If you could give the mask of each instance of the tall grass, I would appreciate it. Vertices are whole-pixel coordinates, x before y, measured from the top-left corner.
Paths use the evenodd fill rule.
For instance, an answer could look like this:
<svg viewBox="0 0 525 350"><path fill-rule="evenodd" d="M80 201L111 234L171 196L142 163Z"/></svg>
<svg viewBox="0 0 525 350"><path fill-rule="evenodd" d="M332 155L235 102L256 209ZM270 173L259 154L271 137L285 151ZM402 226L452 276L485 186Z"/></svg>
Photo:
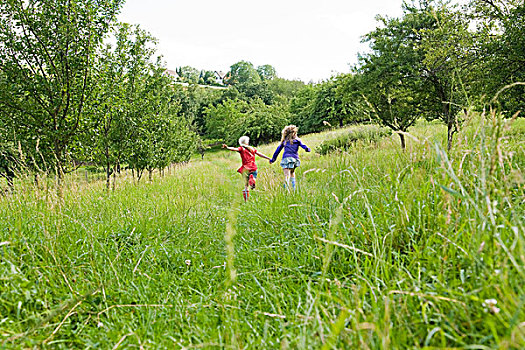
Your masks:
<svg viewBox="0 0 525 350"><path fill-rule="evenodd" d="M242 202L238 155L226 152L213 154L177 170L175 174L137 184L121 179L115 191L106 193L103 183L72 182L61 197L26 186L0 199L0 342L6 347L81 348L383 348L521 348L525 347L524 291L524 174L524 120L514 121L512 126L495 114L474 117L458 136L455 148L448 155L443 148L447 131L435 124L423 123L412 129L406 152L400 151L396 135L384 140L376 148L352 148L334 155L302 154L302 166L298 171L298 190L291 194L282 187L282 171L259 160L260 170L257 186L248 203ZM301 137L312 148L331 135L318 134ZM261 147L262 153L271 154L275 144Z"/></svg>

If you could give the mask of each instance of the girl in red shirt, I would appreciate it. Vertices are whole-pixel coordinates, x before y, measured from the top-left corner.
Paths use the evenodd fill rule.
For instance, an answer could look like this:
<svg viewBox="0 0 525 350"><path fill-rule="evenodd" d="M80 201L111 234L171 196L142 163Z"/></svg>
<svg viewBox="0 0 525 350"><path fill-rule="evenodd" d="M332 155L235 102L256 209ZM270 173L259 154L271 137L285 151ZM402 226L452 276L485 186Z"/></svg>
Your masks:
<svg viewBox="0 0 525 350"><path fill-rule="evenodd" d="M239 152L242 162L241 167L237 171L242 174L244 179L245 187L243 191L243 197L246 202L249 198L249 188L254 189L255 187L255 182L257 175L257 167L255 161L255 155L262 157L270 161L271 158L259 152L253 147L249 146L249 136L242 136L239 140L240 147L237 148L233 147L228 147L225 143L221 146L231 151Z"/></svg>

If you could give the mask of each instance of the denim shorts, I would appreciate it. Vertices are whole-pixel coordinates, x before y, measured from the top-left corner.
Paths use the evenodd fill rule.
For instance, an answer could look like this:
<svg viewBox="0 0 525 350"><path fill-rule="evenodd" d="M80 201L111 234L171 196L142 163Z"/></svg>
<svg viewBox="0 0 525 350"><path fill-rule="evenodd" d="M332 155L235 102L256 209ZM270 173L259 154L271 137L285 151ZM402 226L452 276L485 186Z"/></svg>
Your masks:
<svg viewBox="0 0 525 350"><path fill-rule="evenodd" d="M280 163L280 166L284 169L292 169L296 168L300 166L300 160L296 158L290 157L286 157L285 159L284 157Z"/></svg>

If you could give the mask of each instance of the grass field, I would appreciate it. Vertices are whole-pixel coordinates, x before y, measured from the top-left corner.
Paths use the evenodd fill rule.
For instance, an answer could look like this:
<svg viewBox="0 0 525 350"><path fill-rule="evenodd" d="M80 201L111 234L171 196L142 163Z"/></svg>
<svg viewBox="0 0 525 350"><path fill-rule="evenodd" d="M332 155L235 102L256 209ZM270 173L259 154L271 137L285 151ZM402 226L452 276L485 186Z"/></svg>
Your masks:
<svg viewBox="0 0 525 350"><path fill-rule="evenodd" d="M325 156L302 152L296 193L289 193L282 186L282 169L260 158L258 183L248 203L243 203L241 178L236 172L241 159L232 152L215 152L147 182L134 183L130 177L119 177L115 191L105 192L105 182L83 182L81 178L65 183L61 198L53 187L19 186L0 200L0 348L110 348L313 349L350 348L393 349L416 348L514 349L525 348L525 240L525 119L510 123L492 118L474 118L458 136L450 154L444 149L446 129L439 124L422 122L410 130L407 151L401 152L397 134L377 144L358 144L346 152ZM302 136L303 141L313 148L339 131ZM258 148L270 157L276 144Z"/></svg>

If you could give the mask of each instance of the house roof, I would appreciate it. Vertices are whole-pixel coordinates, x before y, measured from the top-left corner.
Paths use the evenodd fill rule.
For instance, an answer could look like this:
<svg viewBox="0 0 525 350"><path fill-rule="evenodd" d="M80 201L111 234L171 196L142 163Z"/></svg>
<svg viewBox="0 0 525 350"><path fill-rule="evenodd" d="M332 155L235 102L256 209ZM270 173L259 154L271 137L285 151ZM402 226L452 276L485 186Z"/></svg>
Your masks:
<svg viewBox="0 0 525 350"><path fill-rule="evenodd" d="M168 75L176 78L179 77L179 76L176 71L168 69L166 69L165 71L165 75L166 74Z"/></svg>

